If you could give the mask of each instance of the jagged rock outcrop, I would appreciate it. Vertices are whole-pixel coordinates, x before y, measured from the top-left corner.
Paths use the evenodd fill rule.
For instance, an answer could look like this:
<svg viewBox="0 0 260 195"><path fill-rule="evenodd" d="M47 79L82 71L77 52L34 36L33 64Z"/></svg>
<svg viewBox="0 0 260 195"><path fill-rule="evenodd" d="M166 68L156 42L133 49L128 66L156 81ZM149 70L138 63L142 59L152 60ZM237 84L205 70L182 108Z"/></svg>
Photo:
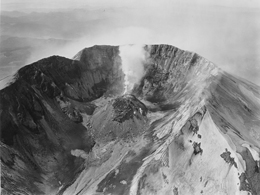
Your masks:
<svg viewBox="0 0 260 195"><path fill-rule="evenodd" d="M113 103L114 113L115 115L113 120L118 122L121 123L127 120L132 119L135 117L137 118L141 118L147 114L147 110L146 106L135 97L136 96L130 95L125 95L121 97L115 99Z"/></svg>
<svg viewBox="0 0 260 195"><path fill-rule="evenodd" d="M144 133L147 128L147 109L145 105L141 102L133 95L125 95L117 97L108 103L103 107L96 109L90 122L92 125L92 134L97 140L101 139L103 143L104 142L115 140L119 138L125 140L133 139L135 137L139 136Z"/></svg>

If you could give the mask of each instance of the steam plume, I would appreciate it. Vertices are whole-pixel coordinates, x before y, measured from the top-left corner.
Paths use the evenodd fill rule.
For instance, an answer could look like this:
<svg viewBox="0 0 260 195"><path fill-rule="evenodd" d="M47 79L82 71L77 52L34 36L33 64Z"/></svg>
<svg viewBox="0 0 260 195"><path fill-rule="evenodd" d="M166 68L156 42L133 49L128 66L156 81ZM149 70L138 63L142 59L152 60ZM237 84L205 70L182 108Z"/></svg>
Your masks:
<svg viewBox="0 0 260 195"><path fill-rule="evenodd" d="M135 84L139 82L142 77L144 73L144 64L147 53L144 48L144 45L125 45L119 47L121 60L122 60L122 69L125 75L124 84L124 94L127 93L131 92Z"/></svg>

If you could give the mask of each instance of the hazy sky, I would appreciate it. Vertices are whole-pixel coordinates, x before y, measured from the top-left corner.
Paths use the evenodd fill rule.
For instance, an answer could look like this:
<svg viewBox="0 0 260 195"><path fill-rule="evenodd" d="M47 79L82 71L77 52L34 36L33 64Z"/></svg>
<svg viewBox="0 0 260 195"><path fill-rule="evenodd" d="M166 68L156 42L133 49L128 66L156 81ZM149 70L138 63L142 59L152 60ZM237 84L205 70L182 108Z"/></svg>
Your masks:
<svg viewBox="0 0 260 195"><path fill-rule="evenodd" d="M73 22L73 30L81 35L74 37L72 42L62 47L58 47L52 46L46 49L42 48L33 52L25 63L30 63L43 57L55 54L71 57L82 48L97 44L113 44L111 45L138 43L146 44L155 43L161 43L170 44L186 50L192 51L197 53L208 59L226 71L245 78L260 85L260 0L254 0L155 0L134 0L130 1L116 0L75 0L71 1L67 0L1 0L1 11L13 11L30 12L35 11L48 13L60 10L71 12L77 16L79 22ZM70 26L72 25L67 19L61 22L67 24L67 28L54 27L56 31L64 31L71 32ZM84 14L78 12L76 9L81 9L86 10ZM69 38L60 36L54 38ZM50 34L51 38L55 34Z"/></svg>
<svg viewBox="0 0 260 195"><path fill-rule="evenodd" d="M12 10L43 9L47 9L79 8L83 6L98 7L105 7L103 8L112 7L122 7L120 6L129 7L148 7L146 6L153 7L158 7L166 5L168 6L177 5L183 5L192 6L196 5L201 6L220 6L235 7L250 8L254 8L258 7L259 9L260 4L258 0L199 0L162 0L158 1L152 0L43 0L45 1L39 0L1 0L2 10Z"/></svg>

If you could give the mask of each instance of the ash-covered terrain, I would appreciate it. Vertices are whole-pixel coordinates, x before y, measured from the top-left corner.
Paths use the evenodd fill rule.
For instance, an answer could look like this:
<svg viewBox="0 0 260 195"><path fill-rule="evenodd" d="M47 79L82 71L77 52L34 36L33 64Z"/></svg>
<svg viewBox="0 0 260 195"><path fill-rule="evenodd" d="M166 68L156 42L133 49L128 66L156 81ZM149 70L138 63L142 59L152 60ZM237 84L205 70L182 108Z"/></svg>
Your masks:
<svg viewBox="0 0 260 195"><path fill-rule="evenodd" d="M11 83L0 91L1 149L1 194L10 194L87 195L174 195L211 194L228 195L235 194L260 195L260 87L243 79L235 77L221 70L212 63L195 53L184 51L169 45L126 45L124 46L95 46L81 50L73 59L56 56L43 59L19 69Z"/></svg>

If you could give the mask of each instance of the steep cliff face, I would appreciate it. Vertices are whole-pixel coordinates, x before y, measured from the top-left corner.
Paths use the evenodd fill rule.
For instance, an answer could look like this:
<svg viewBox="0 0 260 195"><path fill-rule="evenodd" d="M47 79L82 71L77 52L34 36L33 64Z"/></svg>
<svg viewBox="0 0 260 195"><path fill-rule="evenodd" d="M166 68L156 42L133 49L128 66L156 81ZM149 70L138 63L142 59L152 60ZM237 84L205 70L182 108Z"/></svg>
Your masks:
<svg viewBox="0 0 260 195"><path fill-rule="evenodd" d="M1 142L2 192L8 194L146 194L248 194L259 194L260 172L259 174L260 162L260 90L258 86L236 78L222 71L209 61L194 53L181 50L170 45L151 45L142 47L146 58L142 61L143 69L142 78L134 84L131 94L123 94L125 87L125 73L122 67L123 60L118 46L96 46L84 49L77 54L73 60L55 56L38 61L19 70L13 83L0 92Z"/></svg>
<svg viewBox="0 0 260 195"><path fill-rule="evenodd" d="M189 82L193 82L196 76L196 71L199 72L205 67L209 68L207 74L210 74L211 69L215 68L214 65L197 55L197 54L181 50L177 48L167 45L153 45L155 46L146 47L149 53L149 56L147 60L146 69L145 75L140 84L137 88L140 95L151 102L156 102L167 101L172 98L187 86Z"/></svg>

